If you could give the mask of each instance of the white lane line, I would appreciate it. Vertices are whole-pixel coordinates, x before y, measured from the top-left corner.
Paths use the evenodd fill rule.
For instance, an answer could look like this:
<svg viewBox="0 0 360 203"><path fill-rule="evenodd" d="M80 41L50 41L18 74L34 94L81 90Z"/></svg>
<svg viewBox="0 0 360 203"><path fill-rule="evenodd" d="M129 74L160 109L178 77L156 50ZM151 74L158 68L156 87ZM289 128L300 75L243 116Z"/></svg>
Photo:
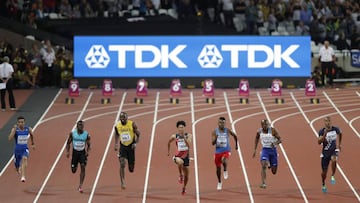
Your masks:
<svg viewBox="0 0 360 203"><path fill-rule="evenodd" d="M58 154L58 155L50 170L43 183L35 198L33 202L36 203L40 197L45 187L53 172L57 164L60 159L61 155L62 156L65 149L67 140L66 139L61 150ZM84 114L87 107L90 102L90 101L92 97L93 93L92 91L89 95L87 100L79 116L78 115L78 120L80 120L80 119L83 115Z"/></svg>
<svg viewBox="0 0 360 203"><path fill-rule="evenodd" d="M89 197L88 202L89 203L92 201L96 188L97 185L103 168L104 162L105 164L106 157L108 153L111 143L112 137L114 132L114 128L112 128L112 130L110 134L109 135L108 142L107 144L102 158L101 161L98 172L95 179L91 192ZM117 112L114 122L115 125L118 120L120 115L120 114L124 105L125 99L127 95L127 92L124 92L122 99Z"/></svg>
<svg viewBox="0 0 360 203"><path fill-rule="evenodd" d="M350 123L349 122L346 118L337 107L335 104L326 93L327 92L323 91L324 96L326 97L329 102L333 107L345 121L346 123Z"/></svg>
<svg viewBox="0 0 360 203"><path fill-rule="evenodd" d="M288 165L292 175L295 181L305 202L307 203L309 202L298 179L296 174L290 161L282 144L279 144L281 150ZM257 92L257 95L260 102L262 108L269 122L272 123L270 117L268 114L267 110L265 106L265 105L262 100L259 92ZM274 124L270 124L272 125Z"/></svg>
<svg viewBox="0 0 360 203"><path fill-rule="evenodd" d="M254 200L250 184L247 173L246 168L243 157L241 152L241 148L239 142L238 145L238 150L237 150L241 165L242 165L242 169L244 174L244 177L247 189L249 194L250 202L253 203L254 203ZM235 124L232 117L231 112L230 106L227 98L228 98L226 93L225 91L223 92L226 106L229 118L229 120L232 125L232 130L233 130L235 134L237 134L235 126Z"/></svg>
<svg viewBox="0 0 360 203"><path fill-rule="evenodd" d="M159 98L160 92L157 92L156 97L155 107L154 114L152 129L150 142L148 155L146 171L144 186L142 201L144 203L146 202L146 198L147 194L149 177L151 164L153 148L154 143L155 133L157 121L157 117L159 102Z"/></svg>
<svg viewBox="0 0 360 203"><path fill-rule="evenodd" d="M199 181L198 168L197 151L196 136L195 119L194 102L194 98L192 90L190 93L191 103L191 114L192 126L193 144L194 162L195 176L196 194L196 202L199 203L200 201Z"/></svg>
<svg viewBox="0 0 360 203"><path fill-rule="evenodd" d="M323 115L314 119L310 122L309 121L306 116L305 113L301 107L297 102L295 96L292 94L294 93L290 93L293 100L296 103L299 110L302 114L310 126L314 133L315 137L318 137L318 133L316 129L315 129L313 125L315 121L319 120L320 119L324 118L331 115L337 114L337 112ZM341 174L347 183L349 187L350 187L354 194L357 198L360 203L360 197L351 183L341 168L340 164L338 162L337 164L337 168L338 170ZM350 111L357 110L355 109L351 110L348 111Z"/></svg>
<svg viewBox="0 0 360 203"><path fill-rule="evenodd" d="M39 126L46 115L50 109L54 104L57 98L58 98L62 91L62 89L60 89L56 95L47 108L35 125L33 128L34 133L35 133L35 129ZM0 177L1 177L8 167L13 161L14 157L14 156L13 154L7 163L1 171L0 173Z"/></svg>

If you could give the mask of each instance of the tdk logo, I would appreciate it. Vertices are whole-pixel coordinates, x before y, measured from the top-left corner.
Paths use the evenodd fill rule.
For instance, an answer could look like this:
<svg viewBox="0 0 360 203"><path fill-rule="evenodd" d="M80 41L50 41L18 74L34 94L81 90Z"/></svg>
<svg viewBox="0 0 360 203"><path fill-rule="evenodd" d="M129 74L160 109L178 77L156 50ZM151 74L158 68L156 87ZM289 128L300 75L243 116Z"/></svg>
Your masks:
<svg viewBox="0 0 360 203"><path fill-rule="evenodd" d="M110 58L105 49L102 45L93 45L90 49L85 58L85 61L89 68L106 68L108 65L110 61Z"/></svg>
<svg viewBox="0 0 360 203"><path fill-rule="evenodd" d="M216 47L215 45L207 45L205 46L204 46L198 57L198 61L201 67L206 68L218 68L221 64L223 60L222 56L219 51Z"/></svg>
<svg viewBox="0 0 360 203"><path fill-rule="evenodd" d="M291 68L297 69L301 67L299 65L291 56L301 45L291 45L287 47L280 45L276 45L270 46L266 45L250 44L245 45L239 44L223 44L220 49L220 51L216 45L206 45L199 51L186 49L188 45L178 45L174 48L170 49L169 45L162 45L158 46L150 45L109 45L107 52L105 49L102 45L93 45L90 49L85 58L85 61L88 67L92 69L101 68L106 68L110 62L108 52L117 52L117 67L120 69L125 69L127 65L127 60L133 60L134 68L137 69L146 69L159 68L166 69L170 67L170 61L176 68L183 69L189 68L186 62L194 63L196 55L193 58L193 53L197 53L197 63L204 69L215 69L220 68L223 62L229 60L230 67L234 69L239 68L239 60L245 60L249 69L260 69L269 68L271 65L275 68L282 68L282 63L286 63ZM267 57L259 59L255 57L257 53L263 53ZM186 58L181 58L180 54L187 51ZM145 54L152 55L151 59L144 59ZM127 53L132 52L134 57L131 59Z"/></svg>

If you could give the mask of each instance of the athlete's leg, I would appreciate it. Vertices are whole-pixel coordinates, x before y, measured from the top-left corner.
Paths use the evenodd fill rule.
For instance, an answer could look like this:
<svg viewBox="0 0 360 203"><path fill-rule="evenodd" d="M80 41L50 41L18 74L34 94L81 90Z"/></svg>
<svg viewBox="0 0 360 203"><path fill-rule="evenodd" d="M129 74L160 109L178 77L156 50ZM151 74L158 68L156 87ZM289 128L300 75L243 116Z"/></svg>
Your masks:
<svg viewBox="0 0 360 203"><path fill-rule="evenodd" d="M331 159L331 164L332 172L332 176L334 176L336 171L337 161L337 157L336 156L332 156Z"/></svg>
<svg viewBox="0 0 360 203"><path fill-rule="evenodd" d="M266 171L268 164L269 164L267 160L261 160L261 177L262 185L265 185L266 183Z"/></svg>
<svg viewBox="0 0 360 203"><path fill-rule="evenodd" d="M183 188L185 189L187 185L189 178L189 171L188 166L183 166L184 180L184 184Z"/></svg>
<svg viewBox="0 0 360 203"><path fill-rule="evenodd" d="M120 164L120 173L121 185L122 189L125 189L126 188L125 183L125 170L126 162L126 158L122 157L119 158Z"/></svg>
<svg viewBox="0 0 360 203"><path fill-rule="evenodd" d="M321 171L322 184L324 187L325 183L325 182L327 174L329 162L330 162L330 158L326 157L322 157L321 160L322 173Z"/></svg>
<svg viewBox="0 0 360 203"><path fill-rule="evenodd" d="M22 157L21 166L21 174L20 172L22 179L26 177L26 172L27 162L28 158L25 156Z"/></svg>
<svg viewBox="0 0 360 203"><path fill-rule="evenodd" d="M275 153L270 156L270 160L269 161L272 174L276 175L275 174L277 173L278 159L278 155L276 151L273 152Z"/></svg>
<svg viewBox="0 0 360 203"><path fill-rule="evenodd" d="M80 183L79 187L81 188L83 184L85 177L85 173L86 165L85 164L81 164L80 180Z"/></svg>

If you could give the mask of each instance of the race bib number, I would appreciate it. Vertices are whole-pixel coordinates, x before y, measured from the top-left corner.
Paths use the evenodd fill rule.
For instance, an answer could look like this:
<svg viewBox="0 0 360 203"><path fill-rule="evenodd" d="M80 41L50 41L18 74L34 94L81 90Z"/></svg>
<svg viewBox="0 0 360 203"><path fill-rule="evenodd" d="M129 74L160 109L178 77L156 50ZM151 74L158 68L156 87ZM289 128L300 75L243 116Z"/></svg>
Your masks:
<svg viewBox="0 0 360 203"><path fill-rule="evenodd" d="M102 92L103 96L112 96L113 94L113 88L112 81L110 80L104 80L102 88Z"/></svg>
<svg viewBox="0 0 360 203"><path fill-rule="evenodd" d="M217 139L217 144L215 144L219 147L226 147L227 145L227 138L224 136L218 136Z"/></svg>
<svg viewBox="0 0 360 203"><path fill-rule="evenodd" d="M136 92L137 96L147 96L148 94L148 84L146 80L142 79L137 82Z"/></svg>
<svg viewBox="0 0 360 203"><path fill-rule="evenodd" d="M72 80L69 82L69 86L68 91L69 96L79 96L79 84L78 80Z"/></svg>
<svg viewBox="0 0 360 203"><path fill-rule="evenodd" d="M331 131L327 133L326 136L326 140L329 142L336 140L337 136L337 135L336 131Z"/></svg>
<svg viewBox="0 0 360 203"><path fill-rule="evenodd" d="M214 96L214 82L212 80L208 79L204 81L203 88L203 95L208 96Z"/></svg>
<svg viewBox="0 0 360 203"><path fill-rule="evenodd" d="M240 80L239 85L239 96L249 96L249 84L248 80Z"/></svg>
<svg viewBox="0 0 360 203"><path fill-rule="evenodd" d="M74 142L74 149L78 151L81 151L85 149L85 142Z"/></svg>
<svg viewBox="0 0 360 203"><path fill-rule="evenodd" d="M17 143L19 144L23 144L21 145L26 144L27 144L28 140L28 137L26 136L18 136Z"/></svg>
<svg viewBox="0 0 360 203"><path fill-rule="evenodd" d="M188 146L186 144L184 140L179 141L181 140L179 140L177 144L178 144L178 151L187 151L188 150Z"/></svg>
<svg viewBox="0 0 360 203"><path fill-rule="evenodd" d="M172 80L172 82L170 88L170 92L171 96L181 96L182 92L182 88L181 83L179 79L176 79Z"/></svg>
<svg viewBox="0 0 360 203"><path fill-rule="evenodd" d="M274 142L274 137L270 134L268 134L263 136L262 135L261 140L263 147L272 147L272 146Z"/></svg>
<svg viewBox="0 0 360 203"><path fill-rule="evenodd" d="M316 96L316 88L315 81L313 80L307 80L305 86L305 95L308 96Z"/></svg>
<svg viewBox="0 0 360 203"><path fill-rule="evenodd" d="M130 134L124 133L125 134L121 134L121 141L123 142L127 142L131 140Z"/></svg>

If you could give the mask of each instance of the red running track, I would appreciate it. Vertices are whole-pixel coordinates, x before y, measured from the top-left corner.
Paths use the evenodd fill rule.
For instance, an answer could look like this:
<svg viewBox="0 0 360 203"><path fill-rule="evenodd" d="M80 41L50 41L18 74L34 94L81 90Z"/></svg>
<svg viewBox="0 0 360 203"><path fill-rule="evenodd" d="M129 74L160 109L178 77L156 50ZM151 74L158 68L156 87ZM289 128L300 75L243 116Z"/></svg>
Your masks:
<svg viewBox="0 0 360 203"><path fill-rule="evenodd" d="M357 173L360 169L360 163L356 158L360 144L360 94L358 88L345 89L318 89L319 104L311 104L308 97L304 96L304 90L292 89L282 91L285 104L276 104L269 91L265 89L252 89L249 98L250 104L241 104L236 89L217 89L215 93L215 104L207 104L200 89L184 90L179 104L171 104L169 100L170 96L168 91L151 89L143 104L134 104L135 90L117 90L111 100L110 104L101 104L102 95L100 90L82 90L80 96L75 99L75 104L65 104L64 101L67 96L67 91L60 92L53 105L38 124L35 130L37 149L30 151L30 155L27 179L27 183L21 183L11 164L0 177L0 194L2 202L143 202L240 202L351 202L360 202L359 194L360 180ZM114 148L112 133L114 123L120 111L126 111L131 119L136 121L142 134L137 150L135 171L132 175L126 170L127 190L120 189L119 164ZM339 126L343 131L343 146L336 175L337 181L336 185L328 185L328 194L321 193L320 156L321 147L317 143L317 130L323 126L323 118L329 114L332 118L333 124ZM268 118L278 130L284 142L279 148L279 163L278 174L273 175L268 172L268 189L259 189L260 171L259 156L252 158L256 130L260 127L260 119ZM229 164L229 179L223 181L223 191L216 191L217 183L213 158L214 148L211 144L211 131L217 127L217 120L220 115L226 117L228 126L237 133L240 147L238 151L233 150ZM64 147L67 136L78 119L85 119L85 127L92 137L92 149L88 162L83 194L78 193L79 171L73 175L70 170L70 159L65 158ZM190 166L190 177L186 195L181 196L181 186L177 182L178 173L175 165L167 154L167 142L170 135L176 131L175 122L184 119L187 123L187 131L194 135L191 155L194 159Z"/></svg>

